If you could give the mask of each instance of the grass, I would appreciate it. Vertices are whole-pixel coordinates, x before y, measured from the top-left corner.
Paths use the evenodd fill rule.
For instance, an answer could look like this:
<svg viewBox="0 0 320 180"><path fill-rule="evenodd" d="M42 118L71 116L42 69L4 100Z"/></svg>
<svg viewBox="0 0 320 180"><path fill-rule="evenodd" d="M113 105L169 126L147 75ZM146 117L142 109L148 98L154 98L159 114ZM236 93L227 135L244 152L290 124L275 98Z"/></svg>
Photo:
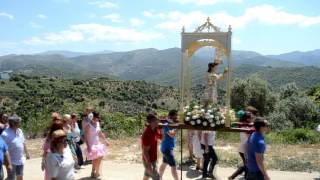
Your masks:
<svg viewBox="0 0 320 180"><path fill-rule="evenodd" d="M320 141L314 142L308 141L296 143L288 142L284 141L286 140L284 136L279 136L275 133L269 133L267 136L267 147L265 157L266 164L267 168L271 170L294 171L309 172L320 171L320 158ZM241 165L242 161L238 153L239 143L239 133L231 133L217 132L217 138L215 147L218 157L220 166L229 167L236 167ZM187 146L188 145L184 144L184 159L187 159L188 155L187 150ZM180 154L179 148L177 148L176 153Z"/></svg>

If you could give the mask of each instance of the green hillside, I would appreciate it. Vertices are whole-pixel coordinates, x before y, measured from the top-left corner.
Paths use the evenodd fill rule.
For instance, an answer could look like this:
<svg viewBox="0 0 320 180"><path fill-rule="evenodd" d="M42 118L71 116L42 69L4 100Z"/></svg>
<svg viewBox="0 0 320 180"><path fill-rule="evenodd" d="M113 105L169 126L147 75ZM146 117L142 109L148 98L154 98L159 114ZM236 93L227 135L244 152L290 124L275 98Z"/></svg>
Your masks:
<svg viewBox="0 0 320 180"><path fill-rule="evenodd" d="M15 75L8 81L0 81L0 111L8 113L15 112L23 118L23 127L32 132L37 133L45 127L50 124L50 114L55 111L63 113L82 112L86 106L91 106L96 107L100 112L119 113L129 117L133 117L146 112L146 107L156 107L166 109L176 107L176 102L178 98L178 94L175 89L141 81L123 81L106 78L102 78L87 80L71 80L56 78L47 78L31 77L23 75Z"/></svg>

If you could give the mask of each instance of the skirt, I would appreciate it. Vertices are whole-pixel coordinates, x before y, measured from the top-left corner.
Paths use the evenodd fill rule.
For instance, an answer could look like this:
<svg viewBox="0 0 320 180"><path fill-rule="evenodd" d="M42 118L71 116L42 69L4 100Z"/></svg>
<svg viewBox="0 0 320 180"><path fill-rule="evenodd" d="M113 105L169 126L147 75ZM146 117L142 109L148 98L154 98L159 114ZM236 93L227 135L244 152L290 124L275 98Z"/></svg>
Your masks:
<svg viewBox="0 0 320 180"><path fill-rule="evenodd" d="M87 149L87 159L89 160L93 160L103 157L107 154L107 150L105 145L101 143L99 144L92 145L91 149L91 153L90 151L89 153Z"/></svg>

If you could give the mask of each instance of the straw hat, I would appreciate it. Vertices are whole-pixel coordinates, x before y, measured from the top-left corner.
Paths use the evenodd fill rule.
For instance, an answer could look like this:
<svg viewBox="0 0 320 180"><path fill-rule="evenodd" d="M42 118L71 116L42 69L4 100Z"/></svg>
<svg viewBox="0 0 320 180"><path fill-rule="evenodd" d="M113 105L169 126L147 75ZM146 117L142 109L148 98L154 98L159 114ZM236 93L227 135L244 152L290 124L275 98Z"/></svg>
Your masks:
<svg viewBox="0 0 320 180"><path fill-rule="evenodd" d="M66 132L60 129L59 130L55 130L52 134L52 138L55 139L63 137L66 137L68 135L65 133Z"/></svg>

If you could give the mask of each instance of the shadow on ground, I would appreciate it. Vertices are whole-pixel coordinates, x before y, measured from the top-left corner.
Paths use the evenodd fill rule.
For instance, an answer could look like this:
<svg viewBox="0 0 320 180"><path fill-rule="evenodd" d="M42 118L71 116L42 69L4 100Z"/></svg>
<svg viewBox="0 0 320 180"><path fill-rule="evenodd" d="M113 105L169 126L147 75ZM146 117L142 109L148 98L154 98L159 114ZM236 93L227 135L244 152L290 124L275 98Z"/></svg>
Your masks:
<svg viewBox="0 0 320 180"><path fill-rule="evenodd" d="M201 171L195 170L195 169L194 165L190 164L182 164L182 167L181 165L177 168L179 171L183 170L181 171L186 171L186 175L188 179L193 179L198 178L196 179L201 179L201 175L202 175Z"/></svg>

